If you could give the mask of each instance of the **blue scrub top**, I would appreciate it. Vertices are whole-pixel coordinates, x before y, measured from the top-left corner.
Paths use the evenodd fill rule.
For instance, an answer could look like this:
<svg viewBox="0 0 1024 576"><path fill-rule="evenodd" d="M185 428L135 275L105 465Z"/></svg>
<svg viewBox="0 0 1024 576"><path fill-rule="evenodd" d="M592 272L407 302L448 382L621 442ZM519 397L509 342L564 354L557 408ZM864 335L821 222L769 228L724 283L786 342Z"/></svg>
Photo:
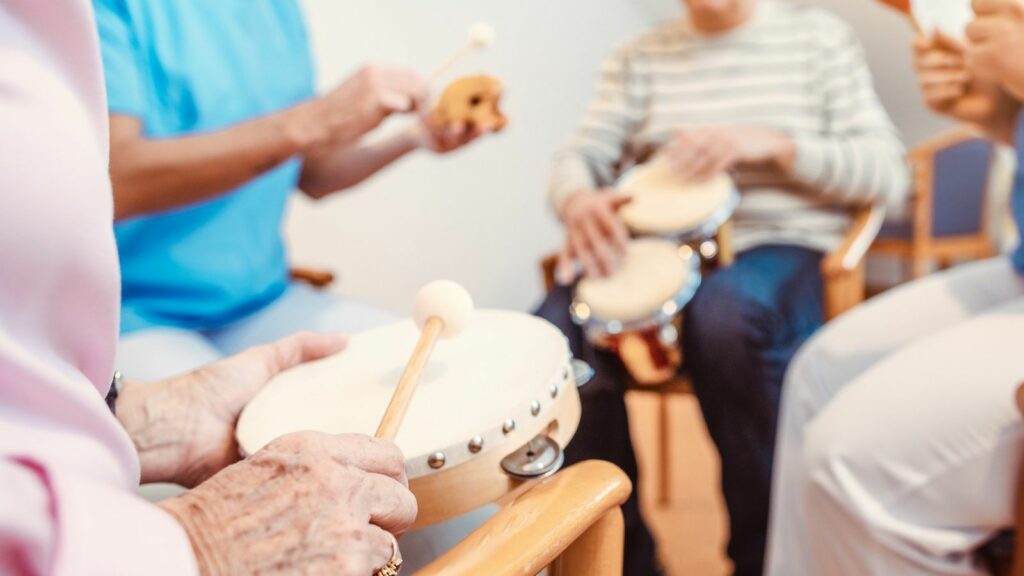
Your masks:
<svg viewBox="0 0 1024 576"><path fill-rule="evenodd" d="M1011 202L1012 211L1021 237L1021 241L1013 255L1013 262L1019 274L1024 275L1024 113L1021 113L1018 119L1015 142L1017 154L1017 166Z"/></svg>
<svg viewBox="0 0 1024 576"><path fill-rule="evenodd" d="M161 139L214 131L283 109L314 96L314 75L307 33L300 9L295 0L94 0L111 113L141 118L147 137ZM288 195L297 183L302 163L296 158L215 199L153 215L125 220L115 226L122 273L122 333L155 326L209 329L225 326L264 307L287 290L288 270L281 228Z"/></svg>

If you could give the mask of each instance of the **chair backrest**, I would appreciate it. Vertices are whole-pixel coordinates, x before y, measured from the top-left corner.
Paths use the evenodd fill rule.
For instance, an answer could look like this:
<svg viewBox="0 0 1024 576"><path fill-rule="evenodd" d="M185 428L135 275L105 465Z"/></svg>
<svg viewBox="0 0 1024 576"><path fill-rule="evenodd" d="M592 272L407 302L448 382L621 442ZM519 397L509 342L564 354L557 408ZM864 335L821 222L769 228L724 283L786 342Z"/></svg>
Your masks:
<svg viewBox="0 0 1024 576"><path fill-rule="evenodd" d="M936 238L977 234L984 230L986 200L995 148L991 142L979 137L973 137L936 150L933 157L932 206L932 216L931 237Z"/></svg>

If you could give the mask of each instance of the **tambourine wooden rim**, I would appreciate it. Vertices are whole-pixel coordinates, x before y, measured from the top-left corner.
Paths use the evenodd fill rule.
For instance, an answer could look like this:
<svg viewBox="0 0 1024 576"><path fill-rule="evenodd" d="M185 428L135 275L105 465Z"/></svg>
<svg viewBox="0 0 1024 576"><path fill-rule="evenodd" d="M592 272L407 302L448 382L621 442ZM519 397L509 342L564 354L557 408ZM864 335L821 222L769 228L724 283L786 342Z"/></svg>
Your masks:
<svg viewBox="0 0 1024 576"><path fill-rule="evenodd" d="M682 245L676 252L682 265L688 269L685 281L674 296L651 311L649 316L637 320L627 321L600 317L593 312L589 304L575 297L570 305L570 313L574 323L582 327L592 339L618 335L627 332L639 331L667 324L692 300L701 283L700 259L688 245Z"/></svg>
<svg viewBox="0 0 1024 576"><path fill-rule="evenodd" d="M568 355L559 375L544 388L543 394L509 410L508 417L499 425L486 430L465 440L439 449L429 454L408 458L405 465L407 476L411 479L421 478L460 466L496 451L505 454L521 446L523 442L517 442L519 435L514 433L519 429L529 426L527 432L531 439L553 419L552 413L557 407L561 395L575 392L574 378ZM543 423L538 430L537 422Z"/></svg>

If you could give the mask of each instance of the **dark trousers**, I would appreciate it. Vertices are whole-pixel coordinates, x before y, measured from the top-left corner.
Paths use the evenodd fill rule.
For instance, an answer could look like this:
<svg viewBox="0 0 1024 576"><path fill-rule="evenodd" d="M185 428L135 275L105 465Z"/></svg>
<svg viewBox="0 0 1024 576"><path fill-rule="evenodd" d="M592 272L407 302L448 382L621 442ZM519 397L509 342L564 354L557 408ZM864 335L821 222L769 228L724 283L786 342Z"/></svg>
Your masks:
<svg viewBox="0 0 1024 576"><path fill-rule="evenodd" d="M735 264L708 275L685 313L683 341L686 368L690 375L709 431L719 451L722 464L722 488L730 518L730 539L727 551L737 576L761 576L763 567L776 422L785 369L798 348L823 322L822 284L819 269L821 252L790 246L765 246L742 253ZM612 461L628 473L637 487L637 466L630 439L624 397L626 371L616 356L595 350L572 323L567 311L572 289L562 288L553 291L537 313L557 325L568 335L573 352L598 370L593 382L581 390L583 417L579 430L567 450L568 460L601 459ZM654 544L638 510L636 490L624 509L627 531L626 574L654 574ZM669 547L686 543L665 542Z"/></svg>

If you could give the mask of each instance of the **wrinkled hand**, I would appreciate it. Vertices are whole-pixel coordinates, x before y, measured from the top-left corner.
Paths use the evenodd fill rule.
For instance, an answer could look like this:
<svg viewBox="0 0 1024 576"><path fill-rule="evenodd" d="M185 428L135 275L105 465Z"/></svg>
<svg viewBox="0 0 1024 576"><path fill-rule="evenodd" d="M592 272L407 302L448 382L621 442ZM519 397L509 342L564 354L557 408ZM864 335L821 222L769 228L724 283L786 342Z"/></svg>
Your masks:
<svg viewBox="0 0 1024 576"><path fill-rule="evenodd" d="M966 54L968 68L978 77L989 82L997 83L1018 100L1024 99L1024 3L1020 0L973 0L973 7L977 18L967 26L968 44Z"/></svg>
<svg viewBox="0 0 1024 576"><path fill-rule="evenodd" d="M742 164L773 164L787 171L795 153L792 139L783 133L767 129L747 127L703 127L677 130L663 151L673 169L684 179L690 181L703 181Z"/></svg>
<svg viewBox="0 0 1024 576"><path fill-rule="evenodd" d="M567 241L558 259L557 274L559 282L565 284L570 283L575 279L574 262L580 262L588 277L604 277L614 272L626 250L629 239L628 230L617 213L618 209L630 201L629 197L613 191L580 191L569 197L562 209L562 217L567 227Z"/></svg>
<svg viewBox="0 0 1024 576"><path fill-rule="evenodd" d="M994 137L1005 140L1012 125L1019 103L996 83L978 78L974 75L967 58L967 48L955 39L941 33L929 37L919 36L914 43L915 65L923 98L927 106L934 111L961 121L977 125Z"/></svg>
<svg viewBox="0 0 1024 576"><path fill-rule="evenodd" d="M347 341L344 336L299 333L269 345L255 347L182 376L151 383L127 382L119 396L116 408L117 417L132 439L139 454L142 470L142 482L173 482L189 487L197 485L239 459L235 433L235 423L243 407L273 376L296 365L342 351Z"/></svg>
<svg viewBox="0 0 1024 576"><path fill-rule="evenodd" d="M329 93L298 106L289 112L296 138L302 147L325 145L350 144L377 127L390 115L398 113L410 113L422 110L429 92L428 82L413 70L368 66L363 68Z"/></svg>
<svg viewBox="0 0 1024 576"><path fill-rule="evenodd" d="M392 553L391 534L400 534L409 528L417 515L417 502L407 487L403 455L393 443L358 435L335 436L311 432L301 432L280 438L247 459L230 466L186 494L159 503L186 529L203 576L238 574L316 574L348 576L369 576L388 562Z"/></svg>

